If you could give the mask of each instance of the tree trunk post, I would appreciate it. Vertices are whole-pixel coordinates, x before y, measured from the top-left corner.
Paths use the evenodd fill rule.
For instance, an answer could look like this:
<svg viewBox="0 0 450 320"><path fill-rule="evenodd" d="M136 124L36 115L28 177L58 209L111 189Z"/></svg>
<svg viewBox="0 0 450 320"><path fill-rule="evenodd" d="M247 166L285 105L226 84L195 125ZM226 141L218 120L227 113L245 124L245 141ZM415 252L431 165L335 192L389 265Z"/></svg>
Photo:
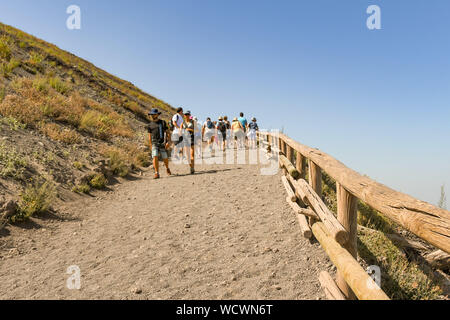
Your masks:
<svg viewBox="0 0 450 320"><path fill-rule="evenodd" d="M336 181L336 184L338 220L347 231L349 234L349 240L342 246L357 260L357 206L358 200ZM338 270L336 282L339 288L347 298L353 300L357 298L346 282L342 274Z"/></svg>
<svg viewBox="0 0 450 320"><path fill-rule="evenodd" d="M309 160L309 183L313 189L317 194L321 199L322 197L322 173L320 167L317 166L313 161ZM311 226L316 222L317 222L317 220L313 218L309 218L309 222Z"/></svg>
<svg viewBox="0 0 450 320"><path fill-rule="evenodd" d="M295 161L297 171L299 171L300 175L300 179L305 179L306 171L306 158L298 151L296 151L296 163Z"/></svg>

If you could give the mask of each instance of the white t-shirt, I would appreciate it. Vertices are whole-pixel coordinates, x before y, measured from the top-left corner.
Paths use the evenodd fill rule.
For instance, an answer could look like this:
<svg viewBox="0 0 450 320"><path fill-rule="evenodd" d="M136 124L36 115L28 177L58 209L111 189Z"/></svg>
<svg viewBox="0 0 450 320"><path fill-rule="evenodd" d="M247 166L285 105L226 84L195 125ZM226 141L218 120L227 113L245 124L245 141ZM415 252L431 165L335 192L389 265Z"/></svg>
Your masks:
<svg viewBox="0 0 450 320"><path fill-rule="evenodd" d="M177 113L177 114L174 115L172 119L172 122L175 122L177 125L177 127L181 127L181 126L184 122L184 120L182 116Z"/></svg>

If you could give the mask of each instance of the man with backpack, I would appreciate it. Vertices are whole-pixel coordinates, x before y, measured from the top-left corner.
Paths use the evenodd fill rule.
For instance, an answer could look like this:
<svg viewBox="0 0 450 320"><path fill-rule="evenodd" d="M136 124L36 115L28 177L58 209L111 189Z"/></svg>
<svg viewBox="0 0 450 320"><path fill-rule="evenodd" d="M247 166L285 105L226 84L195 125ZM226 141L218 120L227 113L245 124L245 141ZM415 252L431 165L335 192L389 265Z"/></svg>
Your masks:
<svg viewBox="0 0 450 320"><path fill-rule="evenodd" d="M214 142L215 132L215 128L216 130L214 123L210 120L212 119L208 117L202 128L202 135L205 141L207 141L208 145L208 146L212 152L212 145Z"/></svg>
<svg viewBox="0 0 450 320"><path fill-rule="evenodd" d="M248 131L247 135L248 139L248 145L249 149L252 148L256 149L257 143L256 144L257 132L259 130L256 118L253 117L252 120L247 126Z"/></svg>
<svg viewBox="0 0 450 320"><path fill-rule="evenodd" d="M223 116L225 117L223 119L226 125L227 130L226 148L230 148L230 143L232 135L231 130L231 125L230 121L229 121L227 116Z"/></svg>
<svg viewBox="0 0 450 320"><path fill-rule="evenodd" d="M159 168L159 159L162 159L166 167L167 173L170 177L171 173L169 167L169 163L167 151L169 147L170 136L170 132L165 121L158 118L160 114L159 110L154 108L149 113L150 118L150 123L147 128L149 135L149 145L152 151L153 163L154 168L155 172L154 179L160 179Z"/></svg>
<svg viewBox="0 0 450 320"><path fill-rule="evenodd" d="M221 146L222 150L225 150L226 146L227 136L227 126L225 122L224 121L223 117L219 117L217 125L218 136L219 144L223 145Z"/></svg>

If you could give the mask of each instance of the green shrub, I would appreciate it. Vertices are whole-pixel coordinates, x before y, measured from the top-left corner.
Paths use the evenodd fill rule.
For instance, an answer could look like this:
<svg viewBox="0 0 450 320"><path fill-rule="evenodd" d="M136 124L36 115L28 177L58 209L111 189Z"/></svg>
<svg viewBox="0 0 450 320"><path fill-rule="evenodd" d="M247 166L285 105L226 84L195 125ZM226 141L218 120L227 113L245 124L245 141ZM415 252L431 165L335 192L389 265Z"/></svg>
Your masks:
<svg viewBox="0 0 450 320"><path fill-rule="evenodd" d="M20 66L21 62L13 58L9 62L1 63L0 67L0 71L4 77L9 77L10 73Z"/></svg>
<svg viewBox="0 0 450 320"><path fill-rule="evenodd" d="M6 90L3 86L1 89L0 87L0 103L3 102L4 99L6 95Z"/></svg>
<svg viewBox="0 0 450 320"><path fill-rule="evenodd" d="M20 129L26 129L27 126L26 125L15 118L10 116L6 117L2 117L0 120L0 122L5 124L9 125L10 129L14 131L16 131Z"/></svg>
<svg viewBox="0 0 450 320"><path fill-rule="evenodd" d="M2 39L0 42L0 58L5 60L8 61L11 59L11 51L7 43Z"/></svg>
<svg viewBox="0 0 450 320"><path fill-rule="evenodd" d="M48 92L48 84L45 78L37 77L33 80L33 87L40 92L47 94Z"/></svg>
<svg viewBox="0 0 450 320"><path fill-rule="evenodd" d="M64 95L70 91L70 87L64 82L60 79L56 77L54 77L49 79L49 85L59 93Z"/></svg>
<svg viewBox="0 0 450 320"><path fill-rule="evenodd" d="M44 184L40 185L36 183L33 185L28 185L21 195L21 200L19 204L19 209L16 215L11 218L11 222L19 222L24 221L28 219L32 216L38 214L46 212L50 207L56 197L56 189L54 185L49 182L45 182Z"/></svg>
<svg viewBox="0 0 450 320"><path fill-rule="evenodd" d="M151 164L150 158L148 154L144 152L141 152L137 154L136 159L137 164L141 167L148 168Z"/></svg>
<svg viewBox="0 0 450 320"><path fill-rule="evenodd" d="M73 163L73 165L76 169L81 170L84 168L84 164L80 162L77 161Z"/></svg>
<svg viewBox="0 0 450 320"><path fill-rule="evenodd" d="M40 64L44 59L44 57L40 54L38 52L34 52L34 50L30 55L29 62L34 65Z"/></svg>
<svg viewBox="0 0 450 320"><path fill-rule="evenodd" d="M112 150L107 153L107 155L109 159L109 165L111 170L114 174L119 176L121 177L125 177L129 174L129 170L128 166L127 166L124 158L119 151L115 150Z"/></svg>
<svg viewBox="0 0 450 320"><path fill-rule="evenodd" d="M96 189L103 189L105 188L107 184L107 180L103 174L99 173L92 178L89 183L90 186Z"/></svg>
<svg viewBox="0 0 450 320"><path fill-rule="evenodd" d="M88 194L90 192L91 188L88 184L83 184L76 186L72 188L72 191L77 193L81 193Z"/></svg>
<svg viewBox="0 0 450 320"><path fill-rule="evenodd" d="M25 158L21 155L11 146L6 146L3 142L0 146L0 176L5 178L7 177L11 177L17 180L21 180L23 178L23 174L28 164Z"/></svg>

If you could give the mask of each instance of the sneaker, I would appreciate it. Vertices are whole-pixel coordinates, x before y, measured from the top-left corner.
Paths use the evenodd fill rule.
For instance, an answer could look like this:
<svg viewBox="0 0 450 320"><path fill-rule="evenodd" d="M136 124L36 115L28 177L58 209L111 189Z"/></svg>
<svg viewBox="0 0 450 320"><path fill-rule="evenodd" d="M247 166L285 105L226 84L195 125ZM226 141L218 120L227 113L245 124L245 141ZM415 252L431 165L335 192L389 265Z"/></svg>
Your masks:
<svg viewBox="0 0 450 320"><path fill-rule="evenodd" d="M193 168L191 168L190 171L191 174L195 174L195 169Z"/></svg>
<svg viewBox="0 0 450 320"><path fill-rule="evenodd" d="M171 171L169 170L171 169L167 169L167 173L170 177L172 175Z"/></svg>
<svg viewBox="0 0 450 320"><path fill-rule="evenodd" d="M160 177L159 173L155 173L154 178L155 179L159 179Z"/></svg>

